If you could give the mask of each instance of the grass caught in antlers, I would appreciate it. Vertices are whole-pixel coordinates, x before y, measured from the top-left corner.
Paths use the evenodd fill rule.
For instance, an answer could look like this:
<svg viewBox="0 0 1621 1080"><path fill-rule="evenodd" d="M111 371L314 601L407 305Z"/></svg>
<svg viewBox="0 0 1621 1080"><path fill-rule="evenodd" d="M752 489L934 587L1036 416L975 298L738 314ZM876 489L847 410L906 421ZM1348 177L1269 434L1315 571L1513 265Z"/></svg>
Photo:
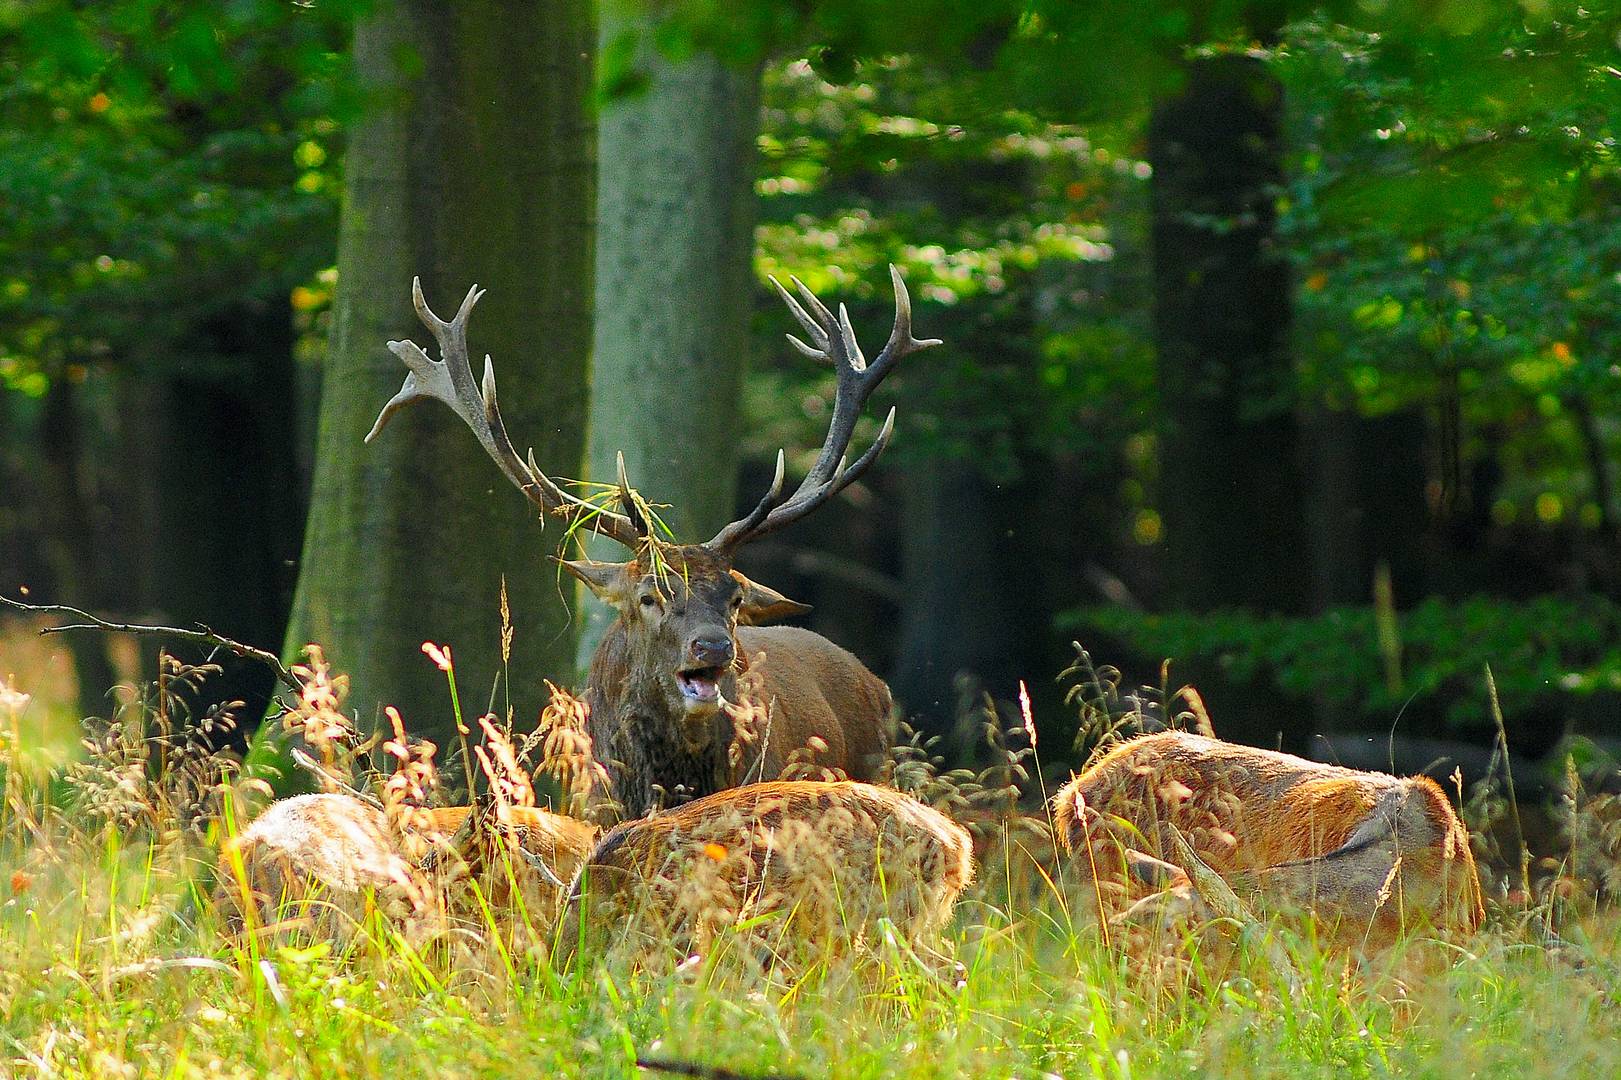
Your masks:
<svg viewBox="0 0 1621 1080"><path fill-rule="evenodd" d="M165 772L187 730L206 721L175 709L190 672L172 671L160 697L133 698L117 732L90 742L68 776L29 757L27 683L7 680L0 688L0 1076L639 1076L636 1060L730 1071L708 1075L882 1077L1536 1075L1610 1076L1621 1072L1621 1012L1615 1008L1621 920L1586 910L1564 926L1565 944L1549 950L1536 922L1499 913L1488 931L1462 948L1416 939L1372 960L1347 962L1278 927L1268 927L1286 962L1257 946L1216 954L1128 955L1070 920L1041 817L1020 814L1008 786L1036 767L1027 743L987 722L987 768L947 773L924 739L907 739L892 765L892 782L976 825L982 870L937 953L885 934L863 953L790 968L718 960L752 929L734 926L704 959L662 967L607 961L581 969L555 969L544 949L515 949L487 926L421 945L375 914L342 944L297 938L229 944L198 880L218 840L220 815L251 796L224 758L187 757ZM529 739L503 731L487 761L499 776L521 770L528 751L567 760L570 791L590 781L566 697L547 731ZM323 767L341 770L353 747L335 717L342 683L327 672L304 704L303 722ZM431 760L397 732L400 785L426 789ZM1581 831L1584 858L1597 862L1614 848L1610 830L1594 824ZM1112 672L1090 670L1094 703L1118 693Z"/></svg>

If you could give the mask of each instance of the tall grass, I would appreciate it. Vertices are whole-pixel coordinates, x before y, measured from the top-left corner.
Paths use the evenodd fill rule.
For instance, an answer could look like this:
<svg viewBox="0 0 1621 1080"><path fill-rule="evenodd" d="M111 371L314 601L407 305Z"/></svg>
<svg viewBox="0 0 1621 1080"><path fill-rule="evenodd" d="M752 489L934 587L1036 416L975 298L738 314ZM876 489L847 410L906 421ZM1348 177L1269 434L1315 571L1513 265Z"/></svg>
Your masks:
<svg viewBox="0 0 1621 1080"><path fill-rule="evenodd" d="M1236 942L1166 941L1131 950L1070 918L1064 875L1041 838L1041 820L1007 814L983 822L981 872L943 941L920 943L884 928L860 950L793 965L745 963L747 925L724 932L705 956L654 966L621 956L557 968L544 948L512 948L493 910L459 932L421 943L376 914L340 943L294 936L230 939L206 896L223 810L244 796L228 766L204 789L182 787L153 770L122 772L124 797L152 811L130 816L75 794L59 774L32 766L20 741L27 696L10 685L0 690L0 766L0 1076L637 1077L636 1061L728 1069L745 1076L865 1077L1486 1076L1621 1074L1621 1011L1615 1007L1621 920L1591 911L1569 921L1557 951L1505 913L1484 933L1462 944L1415 938L1371 956L1321 950L1297 929L1260 924ZM994 777L949 777L930 768L927 748L914 741L897 764L896 780L967 813L1002 804ZM1003 749L1010 774L1031 755ZM107 768L92 746L80 772ZM187 817L187 801L215 809Z"/></svg>

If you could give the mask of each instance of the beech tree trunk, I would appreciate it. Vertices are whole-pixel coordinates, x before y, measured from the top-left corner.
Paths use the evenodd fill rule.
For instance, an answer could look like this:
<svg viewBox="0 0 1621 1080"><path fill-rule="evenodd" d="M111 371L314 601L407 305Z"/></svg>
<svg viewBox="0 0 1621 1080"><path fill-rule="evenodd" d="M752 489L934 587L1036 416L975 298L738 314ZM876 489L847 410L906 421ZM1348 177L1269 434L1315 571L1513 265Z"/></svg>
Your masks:
<svg viewBox="0 0 1621 1080"><path fill-rule="evenodd" d="M85 465L98 481L88 542L95 552L92 596L84 593L85 581L73 587L90 607L117 617L182 626L204 623L223 634L262 648L278 649L285 631L304 516L304 494L292 458L296 443L292 313L283 295L275 300L232 304L173 340L165 365L155 372L127 369L107 373L93 408L76 419L80 437L94 443ZM210 660L224 669L186 697L194 717L224 703L243 702L229 710L237 726L210 738L240 745L265 713L275 679L263 666L215 649L149 640L138 644L139 670L119 674L145 682L156 676L160 649L192 664ZM106 635L83 636L105 650ZM87 689L100 701L108 686Z"/></svg>
<svg viewBox="0 0 1621 1080"><path fill-rule="evenodd" d="M1291 312L1288 268L1276 244L1274 204L1282 177L1281 86L1260 61L1238 54L1190 61L1184 90L1156 107L1149 126L1154 317L1162 405L1161 508L1165 525L1167 582L1174 602L1198 612L1231 607L1267 612L1305 613L1313 588L1299 431L1296 419L1289 337ZM1203 694L1222 736L1265 745L1299 745L1311 721L1259 682L1235 686L1218 666L1189 662L1174 669L1173 684L1194 683Z"/></svg>
<svg viewBox="0 0 1621 1080"><path fill-rule="evenodd" d="M740 398L748 351L752 290L754 144L759 122L759 69L735 69L704 55L673 65L645 47L638 65L652 76L645 92L606 104L599 119L598 241L588 471L594 481L613 482L616 454L623 452L630 482L649 499L681 542L704 541L732 517L737 487ZM577 666L583 673L612 614L581 592L584 622ZM611 3L604 6L600 35L604 48L622 34L646 28ZM590 553L601 560L625 557L616 544L593 538Z"/></svg>
<svg viewBox="0 0 1621 1080"><path fill-rule="evenodd" d="M333 665L351 677L350 709L368 726L386 703L400 707L412 732L444 744L455 737L444 676L421 653L424 640L451 644L465 713L482 712L501 673L499 588L505 578L516 634L499 711L509 698L520 723L531 722L544 703L543 679L568 677L575 643L557 571L545 561L563 535L555 521L543 531L529 502L506 481L459 419L435 403L407 410L368 448L361 441L406 372L384 343L408 337L438 353L411 309L411 277L420 275L429 305L448 319L474 282L489 290L471 322L470 346L495 357L506 427L520 449L532 446L541 468L559 477L579 476L583 453L590 329L594 134L588 109L594 44L587 0L557 0L527 5L443 4L407 0L383 8L356 29L355 64L375 103L353 132L348 155L333 336L323 388L314 488L286 652L292 657L309 641L323 644Z"/></svg>
<svg viewBox="0 0 1621 1080"><path fill-rule="evenodd" d="M1157 106L1150 124L1149 155L1154 171L1151 188L1156 338L1163 409L1162 496L1170 584L1177 600L1197 611L1236 605L1266 611L1303 612L1309 603L1310 577L1304 545L1303 494L1289 346L1290 304L1287 266L1275 245L1273 205L1281 178L1281 87L1260 62L1240 55L1192 61L1183 93Z"/></svg>

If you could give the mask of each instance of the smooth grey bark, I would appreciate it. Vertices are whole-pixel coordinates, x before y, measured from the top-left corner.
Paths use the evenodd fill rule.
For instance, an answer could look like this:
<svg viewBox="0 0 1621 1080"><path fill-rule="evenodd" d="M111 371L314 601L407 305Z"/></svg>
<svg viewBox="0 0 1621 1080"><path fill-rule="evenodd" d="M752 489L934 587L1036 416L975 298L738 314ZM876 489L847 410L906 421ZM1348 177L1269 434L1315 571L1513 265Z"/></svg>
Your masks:
<svg viewBox="0 0 1621 1080"><path fill-rule="evenodd" d="M528 501L506 481L459 419L437 404L407 410L368 448L361 440L406 373L384 342L404 337L433 346L411 309L411 279L420 274L429 304L448 318L474 281L489 290L471 321L470 346L495 357L507 430L520 448L532 445L541 468L555 476L577 476L582 462L590 326L594 136L588 106L594 44L587 0L556 0L528 5L446 4L410 0L388 6L356 28L355 67L377 101L354 130L349 149L332 341L323 383L315 482L286 652L319 642L335 667L351 676L350 706L368 726L383 704L399 705L412 732L444 743L453 736L445 678L420 652L425 639L453 645L465 713L482 712L501 669L499 587L505 577L516 634L510 669L510 701L522 723L544 705L543 678L566 678L574 658L568 608L555 570L545 561L563 533L554 522L543 532Z"/></svg>
<svg viewBox="0 0 1621 1080"><path fill-rule="evenodd" d="M683 543L705 540L732 517L736 495L740 398L748 351L752 291L754 144L759 122L759 69L734 69L709 56L670 64L648 48L639 63L652 76L646 92L606 104L599 118L598 242L589 437L589 476L600 483L614 480L616 453L624 452L629 478ZM612 613L582 594L583 623L576 667L584 672ZM604 46L638 25L611 2L602 10L600 39ZM594 538L589 551L599 560L625 557L617 545Z"/></svg>

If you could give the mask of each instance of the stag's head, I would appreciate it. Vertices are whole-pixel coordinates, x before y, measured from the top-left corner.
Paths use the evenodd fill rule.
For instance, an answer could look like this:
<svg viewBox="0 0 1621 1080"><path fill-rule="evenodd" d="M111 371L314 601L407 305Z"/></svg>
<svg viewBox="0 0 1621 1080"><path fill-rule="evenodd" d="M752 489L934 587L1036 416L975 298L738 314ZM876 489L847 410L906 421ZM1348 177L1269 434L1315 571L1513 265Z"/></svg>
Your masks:
<svg viewBox="0 0 1621 1080"><path fill-rule="evenodd" d="M645 546L641 553L626 562L565 561L561 564L618 614L615 664L625 677L639 681L642 691L659 695L671 716L679 718L688 744L701 743L708 733L707 723L733 691L735 675L743 664L735 629L740 625L759 625L808 611L808 607L754 582L731 567L728 555L703 545L680 546L662 544Z"/></svg>
<svg viewBox="0 0 1621 1080"><path fill-rule="evenodd" d="M797 279L791 279L798 297L772 281L809 340L787 335L797 350L834 366L837 388L829 432L811 469L790 495L784 492L785 463L779 451L773 485L752 511L701 544L675 545L655 535L646 503L630 488L620 457L616 510L586 501L566 491L540 470L532 454L520 456L509 440L498 409L492 361L486 356L482 385L474 380L467 349L467 320L482 291L473 286L452 321L440 320L427 306L418 281L412 286L417 313L438 342L442 360L435 361L411 341L388 343L410 370L400 391L386 404L366 441L371 442L397 409L429 397L447 404L464 420L501 470L546 515L561 517L622 544L632 556L625 562L562 561L566 568L620 615L604 646L623 650L622 662L633 677L656 687L692 738L718 712L740 660L735 628L782 618L809 609L745 578L731 565L740 546L801 519L861 476L883 450L893 433L893 408L871 446L851 464L845 456L867 398L902 356L940 342L912 337L910 301L899 272L891 266L897 311L889 340L870 364L863 355L843 304L836 315Z"/></svg>

